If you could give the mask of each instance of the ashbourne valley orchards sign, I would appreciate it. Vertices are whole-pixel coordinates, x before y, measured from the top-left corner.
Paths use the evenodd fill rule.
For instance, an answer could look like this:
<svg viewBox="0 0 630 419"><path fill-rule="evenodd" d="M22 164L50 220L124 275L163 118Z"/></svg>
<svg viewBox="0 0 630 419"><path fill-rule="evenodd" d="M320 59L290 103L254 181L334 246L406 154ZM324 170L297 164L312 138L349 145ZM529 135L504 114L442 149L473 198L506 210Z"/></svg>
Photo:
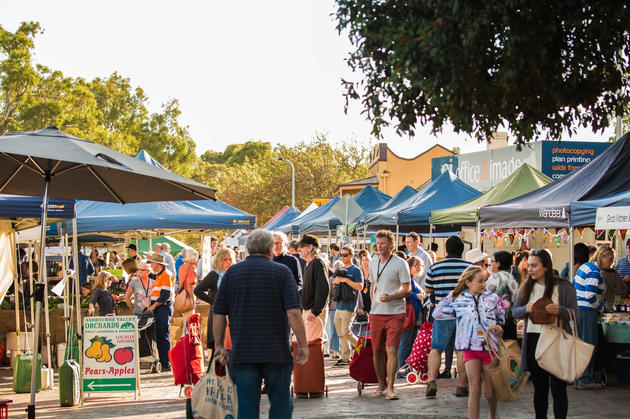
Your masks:
<svg viewBox="0 0 630 419"><path fill-rule="evenodd" d="M84 322L83 357L83 375L82 386L83 392L122 392L133 391L137 393L139 386L139 367L137 353L137 316L119 316L117 317L86 317Z"/></svg>

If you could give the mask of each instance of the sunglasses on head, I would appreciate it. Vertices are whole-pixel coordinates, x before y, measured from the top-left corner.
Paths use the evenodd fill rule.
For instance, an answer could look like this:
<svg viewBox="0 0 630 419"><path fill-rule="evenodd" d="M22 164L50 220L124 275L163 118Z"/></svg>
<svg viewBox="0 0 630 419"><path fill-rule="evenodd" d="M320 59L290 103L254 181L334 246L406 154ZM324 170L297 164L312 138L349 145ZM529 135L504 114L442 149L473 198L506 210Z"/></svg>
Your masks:
<svg viewBox="0 0 630 419"><path fill-rule="evenodd" d="M540 255L544 253L542 252L547 252L543 249L533 249L531 250L530 251L530 255L538 256Z"/></svg>

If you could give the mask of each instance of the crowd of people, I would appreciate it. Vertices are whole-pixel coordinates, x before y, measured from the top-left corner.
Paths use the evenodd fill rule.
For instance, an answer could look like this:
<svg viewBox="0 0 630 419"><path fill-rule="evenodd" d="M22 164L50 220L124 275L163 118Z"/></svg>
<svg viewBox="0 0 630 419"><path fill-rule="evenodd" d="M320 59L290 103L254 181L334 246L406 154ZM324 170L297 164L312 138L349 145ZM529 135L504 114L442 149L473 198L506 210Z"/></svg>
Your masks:
<svg viewBox="0 0 630 419"><path fill-rule="evenodd" d="M294 362L302 365L309 357L309 342L326 337L325 356L336 358L335 367L348 368L358 336L368 330L353 326L369 322L378 385L373 396L396 400L395 378L406 376L410 369L406 362L422 322L433 322L426 398L438 397L437 380L451 378L454 352L457 360L457 397L468 397L469 417L479 418L480 395L483 390L491 418L497 417L497 402L486 369L491 359L484 334L491 326L499 325L503 339L516 339L518 329L522 329L522 369L530 372L534 390L534 406L537 417L547 417L549 388L551 391L555 418L567 417L568 405L566 383L541 367L534 356L542 327L531 318L534 303L542 298L547 302L543 309L570 331L571 311L576 319L580 339L597 346L600 313L611 310L616 299L626 297L630 283L630 239L626 244L627 254L617 260L614 251L606 245L594 249L580 242L574 246L573 278L568 278L569 262L559 274L553 267L552 254L548 249L523 250L515 253L499 250L490 255L475 247L467 251L461 238L453 235L445 241L445 258L437 260L435 242L427 249L420 234L407 233L404 246L397 248L394 234L387 230L378 231L373 252L363 249L356 251L351 244L330 244L326 255L317 237L307 234L291 242L283 232L256 230L248 236L247 257L239 263L237 252L212 240L212 270L201 279L198 252L189 248L173 260L167 243L160 244L147 258L140 258L134 245L128 245L128 258L121 263L129 277L123 301L139 316L152 312L156 319L160 360L168 371L169 329L175 296L184 292L210 304L207 345L220 362L230 362L232 374L237 387L240 413L257 418L262 384L270 399L272 417L290 417L292 405L289 389ZM90 314L98 307L100 315L113 313L114 302L109 290L111 275L101 270L93 284ZM581 390L601 388L591 362L574 387ZM292 336L297 343L294 360L289 343ZM413 312L413 323L407 324L409 306ZM186 318L195 308L181 313ZM440 372L443 353L445 368Z"/></svg>

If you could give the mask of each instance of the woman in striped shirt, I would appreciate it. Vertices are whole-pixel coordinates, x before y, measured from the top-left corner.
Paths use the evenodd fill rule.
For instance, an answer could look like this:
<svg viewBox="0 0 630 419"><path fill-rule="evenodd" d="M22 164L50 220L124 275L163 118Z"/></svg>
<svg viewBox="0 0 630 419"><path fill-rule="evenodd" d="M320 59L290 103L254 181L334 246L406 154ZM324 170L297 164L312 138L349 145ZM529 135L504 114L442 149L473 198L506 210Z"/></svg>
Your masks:
<svg viewBox="0 0 630 419"><path fill-rule="evenodd" d="M576 290L579 314L578 319L578 327L579 337L583 340L596 346L593 355L597 352L598 336L598 320L599 314L603 311L602 296L605 288L603 279L601 274L600 267L610 267L614 259L614 252L609 246L600 246L592 257L590 261L583 264L578 270L572 282ZM578 389L596 389L601 388L601 384L593 382L594 372L593 357L591 361L576 385Z"/></svg>

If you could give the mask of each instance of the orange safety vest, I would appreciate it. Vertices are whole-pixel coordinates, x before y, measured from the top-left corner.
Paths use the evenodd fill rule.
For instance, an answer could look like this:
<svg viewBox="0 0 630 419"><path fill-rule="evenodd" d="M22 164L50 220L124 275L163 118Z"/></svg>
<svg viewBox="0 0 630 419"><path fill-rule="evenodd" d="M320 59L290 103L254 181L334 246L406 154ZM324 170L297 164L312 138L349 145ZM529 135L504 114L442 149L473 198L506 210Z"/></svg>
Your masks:
<svg viewBox="0 0 630 419"><path fill-rule="evenodd" d="M160 274L158 274L153 285L151 293L151 301L156 302L160 296L160 294L162 289L169 290L170 292L170 301L173 301L174 297L174 277L172 273L165 268Z"/></svg>

